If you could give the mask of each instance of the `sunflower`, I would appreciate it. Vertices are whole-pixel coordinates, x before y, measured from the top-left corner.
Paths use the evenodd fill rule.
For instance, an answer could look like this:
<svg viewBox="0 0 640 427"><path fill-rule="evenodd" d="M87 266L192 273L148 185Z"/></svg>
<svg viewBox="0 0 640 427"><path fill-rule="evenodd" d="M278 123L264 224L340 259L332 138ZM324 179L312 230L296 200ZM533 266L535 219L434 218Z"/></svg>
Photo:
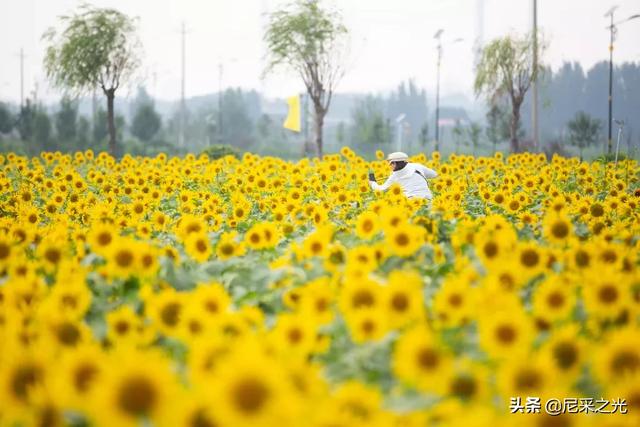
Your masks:
<svg viewBox="0 0 640 427"><path fill-rule="evenodd" d="M346 258L346 274L353 277L361 276L374 270L378 264L374 248L369 245L361 245L352 247L347 253Z"/></svg>
<svg viewBox="0 0 640 427"><path fill-rule="evenodd" d="M424 229L418 226L406 224L402 224L392 229L385 230L385 240L391 251L393 253L398 256L405 257L413 255L420 247L424 240Z"/></svg>
<svg viewBox="0 0 640 427"><path fill-rule="evenodd" d="M43 263L43 266L49 271L54 271L67 255L67 247L61 241L54 241L54 237L42 242L38 245L37 251Z"/></svg>
<svg viewBox="0 0 640 427"><path fill-rule="evenodd" d="M616 383L607 385L607 396L611 396L617 398L622 398L626 401L628 412L620 416L621 420L618 421L627 421L629 426L636 425L640 422L640 373L636 373L629 376ZM615 427L613 423L611 427Z"/></svg>
<svg viewBox="0 0 640 427"><path fill-rule="evenodd" d="M629 307L629 303L632 299L631 288L626 276L610 268L600 270L597 274L585 275L585 281L582 287L582 291L585 307L588 313L598 319L603 320L612 320L618 318Z"/></svg>
<svg viewBox="0 0 640 427"><path fill-rule="evenodd" d="M141 420L147 420L157 424L171 412L171 403L177 390L174 376L169 367L168 361L158 354L151 351L142 352L127 350L111 355L107 363L99 385L96 389L95 409L89 414L89 418L98 424L128 426L138 426Z"/></svg>
<svg viewBox="0 0 640 427"><path fill-rule="evenodd" d="M98 386L101 382L102 374L105 368L105 355L98 346L90 344L80 346L72 351L65 352L60 361L59 370L55 378L55 386L61 396L63 405L77 410L82 410L87 407L87 403L93 400Z"/></svg>
<svg viewBox="0 0 640 427"><path fill-rule="evenodd" d="M219 316L228 311L231 303L231 299L221 284L214 282L209 283L199 283L197 287L192 291L189 297L194 303L199 304L208 315L214 318Z"/></svg>
<svg viewBox="0 0 640 427"><path fill-rule="evenodd" d="M462 326L470 321L474 312L474 302L470 291L470 287L465 279L450 276L444 282L433 298L433 312L438 324L448 327Z"/></svg>
<svg viewBox="0 0 640 427"><path fill-rule="evenodd" d="M348 315L355 311L362 309L372 309L380 307L383 303L384 299L383 289L381 285L374 281L363 277L364 278L346 278L344 283L339 291L338 302L340 309L343 314Z"/></svg>
<svg viewBox="0 0 640 427"><path fill-rule="evenodd" d="M640 373L640 349L637 344L640 338L640 329L633 327L628 327L612 332L604 341L602 345L597 346L594 356L593 363L593 368L596 376L602 384L607 384L616 383L628 376Z"/></svg>
<svg viewBox="0 0 640 427"><path fill-rule="evenodd" d="M425 313L421 278L417 273L397 271L392 271L389 276L387 285L384 288L385 307L391 328L400 328L414 322L422 321L425 317Z"/></svg>
<svg viewBox="0 0 640 427"><path fill-rule="evenodd" d="M526 354L530 351L534 333L530 318L521 309L516 306L493 314L489 313L484 315L479 320L479 337L481 346L492 358L511 358Z"/></svg>
<svg viewBox="0 0 640 427"><path fill-rule="evenodd" d="M550 212L545 215L543 222L544 236L550 243L558 245L566 245L573 236L573 225L567 216L561 213L557 214L553 212Z"/></svg>
<svg viewBox="0 0 640 427"><path fill-rule="evenodd" d="M118 238L114 243L110 245L109 252L106 254L107 258L108 272L116 277L126 278L135 273L139 267L138 253L135 242L127 238Z"/></svg>
<svg viewBox="0 0 640 427"><path fill-rule="evenodd" d="M209 238L206 233L202 232L203 233L190 233L186 239L185 244L185 250L188 255L195 260L199 262L204 262L208 260L212 255L213 251Z"/></svg>
<svg viewBox="0 0 640 427"><path fill-rule="evenodd" d="M229 259L233 257L240 256L244 253L245 249L244 244L237 242L237 232L226 232L221 235L216 246L216 255L219 259L224 260Z"/></svg>
<svg viewBox="0 0 640 427"><path fill-rule="evenodd" d="M30 407L41 388L45 387L50 378L50 366L47 360L43 357L44 353L39 353L31 352L23 354L17 349L5 349L10 351L2 357L3 362L0 368L0 401L3 402L1 414L9 418L13 415L18 416L23 415L26 410Z"/></svg>
<svg viewBox="0 0 640 427"><path fill-rule="evenodd" d="M184 307L184 294L181 294L170 288L151 296L145 307L145 313L153 322L154 326L162 333L166 335L171 336L175 334L179 327L181 319L181 312Z"/></svg>
<svg viewBox="0 0 640 427"><path fill-rule="evenodd" d="M351 312L345 316L345 319L353 342L361 344L361 343L377 341L383 338L389 331L389 322L385 312L380 309L370 308L361 309Z"/></svg>
<svg viewBox="0 0 640 427"><path fill-rule="evenodd" d="M310 233L305 239L303 245L304 252L307 257L320 256L325 256L332 239L333 233L333 229L329 226L323 226L317 228L314 232Z"/></svg>
<svg viewBox="0 0 640 427"><path fill-rule="evenodd" d="M123 305L118 308L109 312L106 316L107 326L107 338L111 344L116 346L123 345L136 345L148 342L150 333L145 326L142 318L136 315L131 306Z"/></svg>
<svg viewBox="0 0 640 427"><path fill-rule="evenodd" d="M548 341L544 343L540 350L542 355L555 370L555 372L563 378L563 382L569 384L576 380L581 373L583 367L588 356L588 349L587 344L581 336L577 325L572 324L553 331Z"/></svg>
<svg viewBox="0 0 640 427"><path fill-rule="evenodd" d="M364 240L368 240L372 238L379 231L378 218L376 214L370 211L366 211L359 215L356 224L356 233L358 237Z"/></svg>
<svg viewBox="0 0 640 427"><path fill-rule="evenodd" d="M548 398L565 396L566 392L561 391L563 387L549 362L540 357L526 357L522 358L513 358L500 365L497 374L497 384L500 395L505 399L513 397L520 397L524 401L529 396L540 397L543 402Z"/></svg>
<svg viewBox="0 0 640 427"><path fill-rule="evenodd" d="M445 348L438 342L438 338L425 328L421 326L407 331L400 337L395 345L392 362L393 371L398 379L425 392L442 393L446 391L446 379L450 377L452 366L452 358Z"/></svg>
<svg viewBox="0 0 640 427"><path fill-rule="evenodd" d="M303 315L319 325L330 324L334 317L333 301L334 297L334 291L327 278L319 278L307 284L303 289L299 306L300 311Z"/></svg>
<svg viewBox="0 0 640 427"><path fill-rule="evenodd" d="M265 248L265 238L262 224L256 223L246 232L244 240L248 247L254 250L259 250Z"/></svg>
<svg viewBox="0 0 640 427"><path fill-rule="evenodd" d="M291 384L281 380L287 376L281 366L261 353L238 351L226 357L225 369L216 370L216 379L211 388L211 402L215 404L216 412L222 425L230 425L240 427L264 427L279 424L287 424L291 422L296 414L299 404Z"/></svg>
<svg viewBox="0 0 640 427"><path fill-rule="evenodd" d="M576 304L576 294L575 288L571 286L569 278L565 276L551 275L546 278L543 282L539 284L536 290L533 294L533 313L537 321L549 325L561 320L569 318Z"/></svg>
<svg viewBox="0 0 640 427"><path fill-rule="evenodd" d="M348 381L341 385L336 391L331 402L333 406L339 415L338 419L344 420L347 425L364 425L374 423L380 421L381 415L380 410L382 398L381 394L377 389L367 386L355 381ZM327 425L336 425L331 422Z"/></svg>
<svg viewBox="0 0 640 427"><path fill-rule="evenodd" d="M515 254L517 259L518 271L517 275L526 278L532 278L545 271L544 258L545 260L545 251L540 245L533 242L527 242L525 243L520 243L516 246L516 250Z"/></svg>
<svg viewBox="0 0 640 427"><path fill-rule="evenodd" d="M472 403L482 403L489 395L488 379L489 375L489 370L480 364L468 358L460 358L455 361L453 369L451 369L449 378L447 378L445 386L445 392L447 396L453 397L467 404Z"/></svg>
<svg viewBox="0 0 640 427"><path fill-rule="evenodd" d="M313 322L313 319L305 316L285 313L277 317L275 326L271 332L271 338L277 352L288 357L305 359L311 352L315 343L316 331L316 327Z"/></svg>

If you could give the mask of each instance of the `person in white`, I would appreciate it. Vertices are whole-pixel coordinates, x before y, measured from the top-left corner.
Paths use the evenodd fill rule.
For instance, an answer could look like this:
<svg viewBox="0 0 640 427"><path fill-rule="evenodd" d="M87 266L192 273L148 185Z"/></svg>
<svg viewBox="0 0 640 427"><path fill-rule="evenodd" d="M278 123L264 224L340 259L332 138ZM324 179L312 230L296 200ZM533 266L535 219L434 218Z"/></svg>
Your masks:
<svg viewBox="0 0 640 427"><path fill-rule="evenodd" d="M385 191L395 183L399 184L403 190L404 194L407 198L424 198L430 200L432 199L432 194L426 180L435 178L438 176L437 172L418 163L412 163L408 162L409 159L407 154L402 152L395 152L390 154L387 159L393 171L385 183L381 185L377 184L373 173L369 173L369 183L371 188L376 191Z"/></svg>

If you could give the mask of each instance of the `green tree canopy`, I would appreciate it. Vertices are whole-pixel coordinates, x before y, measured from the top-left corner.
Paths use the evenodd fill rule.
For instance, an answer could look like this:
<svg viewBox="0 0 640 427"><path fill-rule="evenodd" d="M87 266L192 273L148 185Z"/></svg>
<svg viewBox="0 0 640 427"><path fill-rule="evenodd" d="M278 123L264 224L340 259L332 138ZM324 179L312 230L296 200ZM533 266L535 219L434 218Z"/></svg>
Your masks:
<svg viewBox="0 0 640 427"><path fill-rule="evenodd" d="M77 129L77 121L78 111L76 103L68 98L64 97L60 103L60 109L56 112L54 117L56 130L58 139L61 145L72 149L75 142Z"/></svg>
<svg viewBox="0 0 640 427"><path fill-rule="evenodd" d="M540 63L533 65L533 38L530 34L522 37L508 36L494 40L484 47L480 61L477 68L474 88L477 96L483 94L490 100L504 96L508 96L511 104L511 114L510 133L511 149L515 152L519 150L519 140L518 131L520 120L520 109L527 91L542 69ZM539 51L538 58L542 56ZM542 42L539 46L543 46Z"/></svg>
<svg viewBox="0 0 640 427"><path fill-rule="evenodd" d="M0 134L4 134L9 133L13 129L14 123L14 119L13 115L9 109L5 104L0 102Z"/></svg>
<svg viewBox="0 0 640 427"><path fill-rule="evenodd" d="M581 161L583 158L583 149L596 143L601 126L600 120L593 118L584 112L580 110L571 121L567 124L569 131L569 140L571 144L579 148L580 156Z"/></svg>
<svg viewBox="0 0 640 427"><path fill-rule="evenodd" d="M60 17L64 29L60 32L53 28L46 31L42 38L48 43L44 60L44 65L47 76L54 86L63 89L65 93L77 95L91 91L97 87L101 88L107 99L107 115L109 135L109 146L112 154L116 153L116 126L114 116L114 100L116 90L133 75L139 65L140 47L134 21L124 14L114 9L98 8L83 4L78 12L70 16Z"/></svg>
<svg viewBox="0 0 640 427"><path fill-rule="evenodd" d="M390 143L391 131L387 126L384 114L382 100L373 96L369 95L357 103L352 113L353 126L352 131L352 137L355 142L370 144Z"/></svg>
<svg viewBox="0 0 640 427"><path fill-rule="evenodd" d="M135 113L131 126L131 133L143 142L150 142L160 129L162 124L160 115L156 112L152 103L147 103L139 106Z"/></svg>
<svg viewBox="0 0 640 427"><path fill-rule="evenodd" d="M57 147L51 137L51 132L52 128L51 121L46 111L39 109L35 114L34 121L33 136L34 142L41 150L50 151L57 149Z"/></svg>
<svg viewBox="0 0 640 427"><path fill-rule="evenodd" d="M347 29L342 23L341 17L337 12L322 8L316 0L296 0L287 7L273 13L264 37L268 50L268 60L265 72L269 72L278 67L286 67L301 77L314 108L315 145L318 155L322 155L324 118L329 108L334 90L344 73L344 56L346 52L346 39Z"/></svg>

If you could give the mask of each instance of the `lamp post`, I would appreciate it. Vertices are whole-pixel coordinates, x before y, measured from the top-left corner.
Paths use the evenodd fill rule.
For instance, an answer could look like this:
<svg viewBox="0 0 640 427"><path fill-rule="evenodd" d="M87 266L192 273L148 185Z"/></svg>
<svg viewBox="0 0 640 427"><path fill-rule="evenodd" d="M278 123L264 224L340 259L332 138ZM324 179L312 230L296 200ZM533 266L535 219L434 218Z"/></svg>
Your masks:
<svg viewBox="0 0 640 427"><path fill-rule="evenodd" d="M439 106L440 84L440 71L442 52L442 42L441 37L444 30L440 29L434 34L434 39L436 39L438 44L437 47L438 54L437 61L437 76L436 99L435 124L435 151L439 151ZM451 44L459 42L464 40L462 38L458 38L449 43Z"/></svg>
<svg viewBox="0 0 640 427"><path fill-rule="evenodd" d="M610 24L607 28L610 32L610 40L609 51L610 55L609 62L609 74L608 105L608 129L607 150L608 154L612 154L612 123L613 119L612 117L613 95L612 91L613 87L613 63L612 59L613 49L613 45L617 31L617 25L640 17L640 14L633 15L626 19L614 23L614 13L618 6L614 6L603 16L610 17Z"/></svg>

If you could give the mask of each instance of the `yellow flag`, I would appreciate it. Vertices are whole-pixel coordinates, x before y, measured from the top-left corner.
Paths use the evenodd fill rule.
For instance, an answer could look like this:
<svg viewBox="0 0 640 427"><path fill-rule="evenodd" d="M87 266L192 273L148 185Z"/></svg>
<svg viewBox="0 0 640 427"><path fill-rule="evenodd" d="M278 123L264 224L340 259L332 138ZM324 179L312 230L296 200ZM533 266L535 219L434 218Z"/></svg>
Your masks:
<svg viewBox="0 0 640 427"><path fill-rule="evenodd" d="M283 125L284 128L291 130L295 132L300 132L301 128L300 111L300 101L298 95L287 98L287 102L289 107L288 114L285 121Z"/></svg>

